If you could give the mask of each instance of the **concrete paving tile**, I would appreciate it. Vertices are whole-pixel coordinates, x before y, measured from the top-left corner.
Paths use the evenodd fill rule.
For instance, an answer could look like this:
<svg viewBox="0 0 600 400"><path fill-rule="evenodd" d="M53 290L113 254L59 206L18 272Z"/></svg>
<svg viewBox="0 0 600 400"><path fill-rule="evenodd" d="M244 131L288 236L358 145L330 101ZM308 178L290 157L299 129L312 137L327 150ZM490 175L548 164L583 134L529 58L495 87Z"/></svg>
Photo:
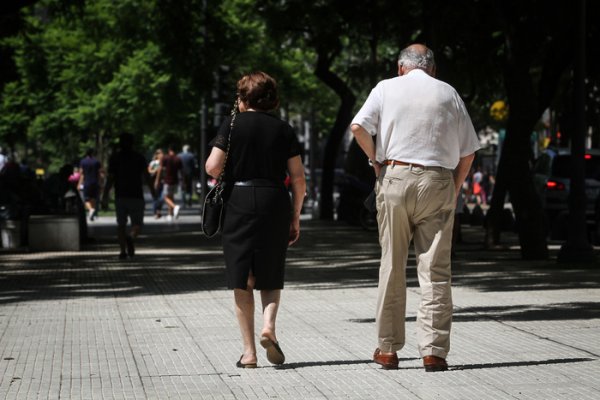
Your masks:
<svg viewBox="0 0 600 400"><path fill-rule="evenodd" d="M235 368L243 347L233 308L233 293L224 287L223 257L217 240L204 240L184 218L170 227L153 225L140 240L135 259L119 262L116 258L113 219L93 225L97 243L81 252L0 254L0 399L370 399L391 398L414 399L517 399L600 398L600 317L599 313L600 275L595 269L565 268L521 261L515 251L463 252L455 266L454 321L448 373L425 374L416 347L416 310L420 301L413 256L409 257L405 347L399 352L400 370L384 371L370 360L376 344L374 317L379 251L374 233L340 225L306 224L300 244L290 249L287 278L278 320L278 336L288 361L279 369L267 362L263 348L257 347L259 368L252 370ZM261 330L260 302L257 295L256 332ZM467 229L467 239L478 233Z"/></svg>

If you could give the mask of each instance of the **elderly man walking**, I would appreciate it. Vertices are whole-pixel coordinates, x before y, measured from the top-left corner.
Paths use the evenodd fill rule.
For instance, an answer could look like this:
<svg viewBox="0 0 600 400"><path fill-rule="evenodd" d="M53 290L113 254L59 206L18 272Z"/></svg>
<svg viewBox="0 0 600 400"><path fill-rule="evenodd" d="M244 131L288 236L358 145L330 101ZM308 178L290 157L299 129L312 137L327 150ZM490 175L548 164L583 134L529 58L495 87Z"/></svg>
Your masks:
<svg viewBox="0 0 600 400"><path fill-rule="evenodd" d="M377 84L352 122L351 128L356 140L368 157L378 178L376 184L379 236L382 251L379 276L376 322L378 344L373 360L387 369L398 369L397 351L405 345L406 269L410 241L414 243L421 297L417 318L417 333L418 347L426 372L447 370L446 358L449 351L452 314L451 279L451 240L456 196L470 169L475 153L480 148L478 139L464 104L457 92L449 85L435 78L435 65L433 52L424 45L414 44L401 51L398 63L398 77L381 81ZM371 136L376 136L375 144Z"/></svg>

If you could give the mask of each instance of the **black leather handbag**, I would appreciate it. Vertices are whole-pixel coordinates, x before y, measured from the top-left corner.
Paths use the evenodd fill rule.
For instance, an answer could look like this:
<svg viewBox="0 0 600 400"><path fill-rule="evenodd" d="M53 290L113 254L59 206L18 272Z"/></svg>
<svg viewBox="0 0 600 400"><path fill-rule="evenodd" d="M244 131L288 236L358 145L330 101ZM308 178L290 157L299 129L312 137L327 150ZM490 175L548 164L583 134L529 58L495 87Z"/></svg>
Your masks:
<svg viewBox="0 0 600 400"><path fill-rule="evenodd" d="M223 185L218 183L207 194L204 200L204 204L202 210L202 232L206 237L211 237L221 232L224 212Z"/></svg>
<svg viewBox="0 0 600 400"><path fill-rule="evenodd" d="M227 144L227 148L222 170L214 187L209 191L205 197L202 209L201 220L201 229L203 234L209 238L221 232L223 223L225 202L223 197L224 185L223 179L228 156L230 150L231 134L234 125L234 121L237 114L238 106L238 102L236 99L231 115L232 116Z"/></svg>

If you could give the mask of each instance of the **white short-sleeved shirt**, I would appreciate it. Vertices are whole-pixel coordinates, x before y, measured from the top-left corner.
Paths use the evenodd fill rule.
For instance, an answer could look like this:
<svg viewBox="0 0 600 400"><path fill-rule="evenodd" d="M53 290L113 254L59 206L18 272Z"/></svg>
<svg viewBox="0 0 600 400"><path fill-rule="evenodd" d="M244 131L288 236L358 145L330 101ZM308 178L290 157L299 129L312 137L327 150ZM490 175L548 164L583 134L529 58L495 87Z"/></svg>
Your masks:
<svg viewBox="0 0 600 400"><path fill-rule="evenodd" d="M377 135L376 144L376 160L380 162L387 160L396 160L428 166L436 166L453 169L457 166L460 158L472 154L480 148L479 141L463 101L453 87L430 76L422 70L414 69L405 75L381 81L371 92L366 101L351 123L359 125L372 135Z"/></svg>

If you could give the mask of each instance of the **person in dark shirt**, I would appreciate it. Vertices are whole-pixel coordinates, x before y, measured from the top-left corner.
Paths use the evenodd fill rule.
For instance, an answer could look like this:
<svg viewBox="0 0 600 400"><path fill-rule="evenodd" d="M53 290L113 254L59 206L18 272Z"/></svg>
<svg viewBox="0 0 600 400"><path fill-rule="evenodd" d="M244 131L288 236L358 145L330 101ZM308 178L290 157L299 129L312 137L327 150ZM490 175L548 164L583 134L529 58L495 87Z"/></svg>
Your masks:
<svg viewBox="0 0 600 400"><path fill-rule="evenodd" d="M146 182L154 199L155 195L154 187L147 170L147 162L143 155L133 150L133 136L129 134L121 134L119 140L120 150L111 156L109 163L108 176L103 195L102 202L103 208L107 208L110 189L115 186L115 204L118 229L118 239L120 247L119 259L135 256L134 239L139 235L143 222L145 204L143 190L143 183ZM128 236L126 231L128 217L131 221L131 228Z"/></svg>
<svg viewBox="0 0 600 400"><path fill-rule="evenodd" d="M229 288L233 289L238 321L242 335L244 351L236 365L240 368L256 368L257 362L254 328L254 289L259 289L263 308L263 326L260 336L260 344L265 348L268 361L277 365L284 364L285 358L278 341L275 330L276 318L280 302L280 295L284 285L285 259L288 246L296 242L300 234L300 215L306 188L304 169L301 158L301 149L292 127L269 112L277 108L279 103L275 80L264 72L256 72L245 76L238 82L239 110L231 128L232 117L226 119L213 142L213 148L206 164L206 172L213 177L219 177L225 168L224 179L227 190L222 235L222 240ZM283 183L289 173L292 199Z"/></svg>
<svg viewBox="0 0 600 400"><path fill-rule="evenodd" d="M87 210L90 221L93 221L97 214L96 203L100 193L100 186L101 164L95 157L95 150L90 148L86 153L86 157L80 161L81 177L80 175L79 187L83 186L83 191L84 203Z"/></svg>
<svg viewBox="0 0 600 400"><path fill-rule="evenodd" d="M197 169L197 163L195 155L190 151L190 145L184 145L182 150L177 156L181 159L182 165L182 186L182 198L184 207L191 207L192 203L193 185L194 175Z"/></svg>
<svg viewBox="0 0 600 400"><path fill-rule="evenodd" d="M167 220L177 219L179 214L180 206L175 204L174 196L179 184L179 174L183 167L181 160L175 152L175 145L169 145L168 152L161 160L161 167L157 172L154 184L155 188L158 188L162 180L163 186L164 200L168 207L168 211Z"/></svg>

